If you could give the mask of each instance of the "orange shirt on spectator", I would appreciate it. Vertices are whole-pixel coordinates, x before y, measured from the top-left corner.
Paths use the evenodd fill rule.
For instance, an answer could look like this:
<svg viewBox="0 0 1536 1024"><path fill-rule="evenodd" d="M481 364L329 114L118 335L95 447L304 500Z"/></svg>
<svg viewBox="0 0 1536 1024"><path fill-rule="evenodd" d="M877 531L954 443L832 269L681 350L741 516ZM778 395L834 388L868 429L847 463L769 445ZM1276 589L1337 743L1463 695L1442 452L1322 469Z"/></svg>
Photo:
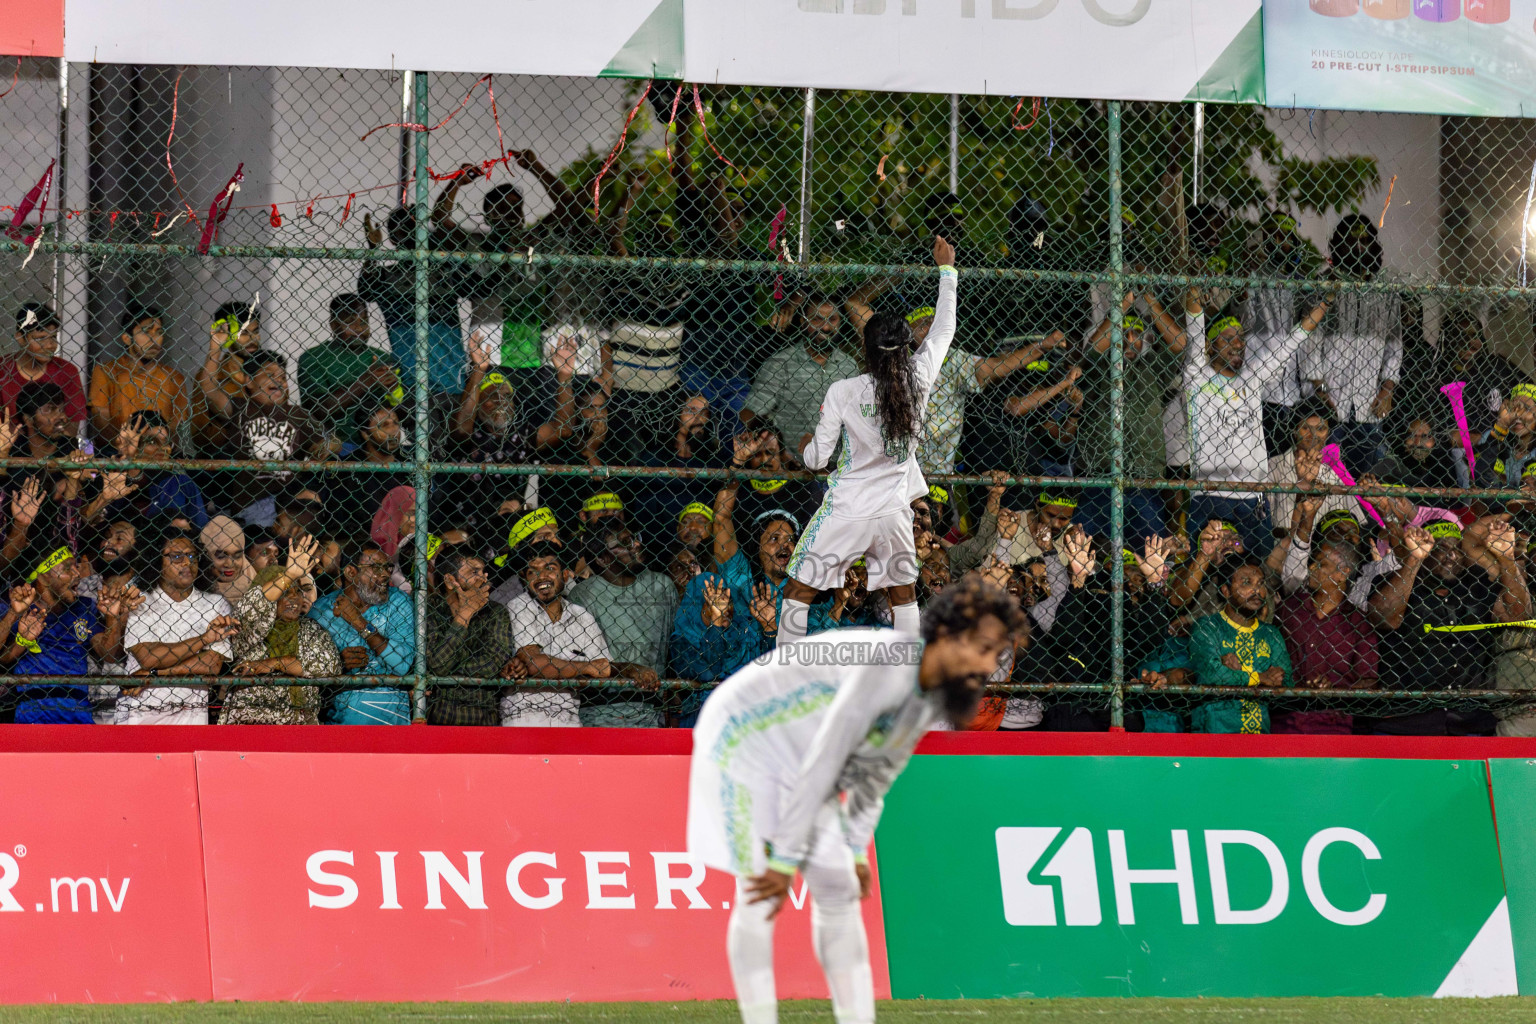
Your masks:
<svg viewBox="0 0 1536 1024"><path fill-rule="evenodd" d="M188 417L190 410L186 379L183 374L171 367L158 363L144 364L141 359L126 354L110 362L98 365L92 370L89 394L89 402L94 420L109 419L112 426L112 434L136 412L154 410L164 418L172 432Z"/></svg>

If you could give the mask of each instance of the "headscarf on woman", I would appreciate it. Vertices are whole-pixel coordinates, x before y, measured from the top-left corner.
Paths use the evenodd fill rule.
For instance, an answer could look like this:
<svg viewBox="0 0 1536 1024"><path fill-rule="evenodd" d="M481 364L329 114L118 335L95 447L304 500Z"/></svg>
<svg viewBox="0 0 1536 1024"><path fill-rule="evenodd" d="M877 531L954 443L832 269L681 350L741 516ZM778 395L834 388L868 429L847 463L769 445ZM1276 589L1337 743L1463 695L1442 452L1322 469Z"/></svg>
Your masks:
<svg viewBox="0 0 1536 1024"><path fill-rule="evenodd" d="M277 605L266 597L265 588L285 575L287 567L273 564L254 576L252 584L233 609L242 626L231 642L236 664L278 658L297 657L306 677L340 675L341 669L339 654L328 632L307 615L286 622L277 612ZM318 687L300 685L278 686L264 685L232 688L225 699L225 710L221 720L228 724L317 724L320 700ZM315 581L307 574L294 581L291 586L313 589Z"/></svg>
<svg viewBox="0 0 1536 1024"><path fill-rule="evenodd" d="M388 558L394 559L400 547L402 539L414 530L415 489L407 484L390 489L374 516L370 536Z"/></svg>
<svg viewBox="0 0 1536 1024"><path fill-rule="evenodd" d="M220 515L211 519L200 532L199 537L204 555L208 560L208 573L212 583L210 590L233 604L250 588L255 574L245 555L245 533L236 521L227 516ZM224 579L214 566L212 552L218 550L239 552L235 575Z"/></svg>

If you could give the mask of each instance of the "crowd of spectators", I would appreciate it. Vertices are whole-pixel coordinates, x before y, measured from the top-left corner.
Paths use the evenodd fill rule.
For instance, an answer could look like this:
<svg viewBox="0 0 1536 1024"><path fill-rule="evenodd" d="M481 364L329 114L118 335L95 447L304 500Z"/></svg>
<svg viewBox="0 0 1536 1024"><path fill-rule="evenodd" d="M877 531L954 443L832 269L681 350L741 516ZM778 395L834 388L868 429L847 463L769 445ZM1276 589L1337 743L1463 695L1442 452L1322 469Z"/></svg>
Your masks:
<svg viewBox="0 0 1536 1024"><path fill-rule="evenodd" d="M23 463L0 472L2 717L13 722L365 724L558 726L689 726L714 683L774 647L788 560L823 494L798 461L829 384L859 374L857 336L876 311L901 311L920 342L935 316L901 280L863 280L840 290L730 272L682 280L637 271L631 280L508 264L435 263L429 282L428 404L415 402L416 284L412 261L379 260L329 303L329 337L296 353L272 344L259 315L236 301L213 310L204 363L190 382L166 360L167 318L145 306L123 316L116 356L81 374L58 354L59 317L38 302L16 310L15 353L0 360L0 454ZM961 281L960 335L929 398L918 459L933 485L913 506L921 604L965 574L981 574L1016 596L1031 623L993 682L1111 684L1111 567L1123 566L1125 679L1146 686L1128 705L1127 727L1152 731L1536 734L1536 715L1448 706L1360 715L1344 704L1270 706L1279 690L1536 690L1536 632L1509 625L1532 618L1527 582L1536 546L1536 386L1489 348L1476 314L1449 314L1415 391L1405 384L1404 311L1395 295L1371 291L1131 292L1121 295L1126 546L1111 550L1109 490L1071 482L1112 472L1111 296L1057 286ZM454 208L469 167L438 198L428 231L433 249L550 250L599 236L582 203L529 152L513 154L546 188L556 212L528 227L519 191L504 184L486 194L484 233L459 227ZM722 178L678 180L676 222L625 230L626 204L600 241L621 256L667 230L709 258L762 259L742 244L741 205ZM1102 702L1019 693L986 700L974 729L1107 729ZM862 562L811 612L810 634L892 621ZM1383 274L1383 252L1369 219L1344 217L1327 254L1334 277L1365 282ZM411 247L417 220L404 208L363 228L368 246ZM133 463L192 457L240 462L231 469L68 468L89 457ZM458 465L433 477L423 525L412 464L421 425L434 460ZM963 212L952 195L935 202L929 228L963 240ZM751 478L604 475L612 467L752 472ZM1266 257L1283 264L1296 224L1270 223ZM1440 385L1462 381L1469 453ZM1355 479L1404 497L1317 493ZM419 646L432 684L420 709L411 700ZM1528 495L1497 504L1456 493L1475 485ZM1232 688L1232 697L1164 698L1189 685ZM1038 211L1026 199L1013 213L1017 233L1034 232ZM291 462L350 464L356 471L293 471ZM388 327L387 346L370 335L373 309ZM429 573L415 578L420 526ZM1014 477L1057 477L1037 487L1009 486ZM956 473L993 481L972 487L947 480Z"/></svg>

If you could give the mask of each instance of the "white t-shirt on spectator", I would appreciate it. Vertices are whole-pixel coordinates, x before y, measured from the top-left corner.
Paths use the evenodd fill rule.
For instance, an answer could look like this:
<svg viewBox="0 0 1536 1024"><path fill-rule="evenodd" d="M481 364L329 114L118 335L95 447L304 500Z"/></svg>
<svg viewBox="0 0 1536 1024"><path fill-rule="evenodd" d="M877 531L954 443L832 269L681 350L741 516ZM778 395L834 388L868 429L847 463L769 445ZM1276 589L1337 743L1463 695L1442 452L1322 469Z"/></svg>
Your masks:
<svg viewBox="0 0 1536 1024"><path fill-rule="evenodd" d="M137 645L148 643L177 643L201 636L215 617L233 614L229 602L217 595L194 589L182 602L175 601L157 586L147 596L143 605L130 616L125 628L124 647L129 652ZM152 685L137 697L119 696L115 713L115 724L204 725L208 723L208 690L203 688ZM211 646L226 660L232 659L230 643L226 639ZM141 669L137 659L128 652L126 669L130 675Z"/></svg>
<svg viewBox="0 0 1536 1024"><path fill-rule="evenodd" d="M562 612L559 621L551 621L546 609L530 595L526 593L507 603L511 620L514 651L536 645L549 657L570 661L589 661L609 658L608 644L596 620L587 610L567 600L562 602ZM502 725L528 727L579 727L578 709L579 702L575 692L546 690L507 693L500 701Z"/></svg>

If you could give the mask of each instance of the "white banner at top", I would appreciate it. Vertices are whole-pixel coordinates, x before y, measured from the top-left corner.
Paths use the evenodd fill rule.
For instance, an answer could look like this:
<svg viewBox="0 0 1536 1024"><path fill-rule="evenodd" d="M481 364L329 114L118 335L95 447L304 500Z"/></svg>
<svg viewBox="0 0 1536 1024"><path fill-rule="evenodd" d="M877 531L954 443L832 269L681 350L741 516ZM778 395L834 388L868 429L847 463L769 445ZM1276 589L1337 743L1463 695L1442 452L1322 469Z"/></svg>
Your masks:
<svg viewBox="0 0 1536 1024"><path fill-rule="evenodd" d="M262 65L537 74L579 76L678 77L682 63L682 0L456 0L449 6L405 0L65 0L64 56L72 61L189 65Z"/></svg>
<svg viewBox="0 0 1536 1024"><path fill-rule="evenodd" d="M1190 99L1261 101L1263 77L1261 0L685 0L686 79L701 82L914 92L1175 101Z"/></svg>

